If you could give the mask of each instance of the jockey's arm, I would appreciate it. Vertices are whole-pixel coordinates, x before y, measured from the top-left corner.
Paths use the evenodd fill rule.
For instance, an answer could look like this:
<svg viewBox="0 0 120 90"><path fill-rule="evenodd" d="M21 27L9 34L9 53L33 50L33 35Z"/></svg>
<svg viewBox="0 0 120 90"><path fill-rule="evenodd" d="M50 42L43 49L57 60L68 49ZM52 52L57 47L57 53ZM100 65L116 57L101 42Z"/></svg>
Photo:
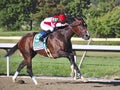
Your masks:
<svg viewBox="0 0 120 90"><path fill-rule="evenodd" d="M57 22L56 27L62 27L68 25L67 23L61 24L63 23L58 23Z"/></svg>

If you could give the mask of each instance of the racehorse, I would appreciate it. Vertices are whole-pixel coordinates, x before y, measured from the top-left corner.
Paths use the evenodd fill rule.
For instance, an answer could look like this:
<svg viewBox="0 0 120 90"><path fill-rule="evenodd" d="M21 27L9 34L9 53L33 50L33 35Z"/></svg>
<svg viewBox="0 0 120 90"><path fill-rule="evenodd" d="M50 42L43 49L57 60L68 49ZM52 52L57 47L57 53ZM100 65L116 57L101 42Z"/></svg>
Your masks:
<svg viewBox="0 0 120 90"><path fill-rule="evenodd" d="M64 57L68 58L71 65L71 76L74 77L75 75L75 71L77 72L78 76L78 77L82 79L83 77L76 63L75 64L74 54L72 48L71 37L75 34L76 34L86 40L87 40L91 37L90 36L87 30L87 25L83 19L82 17L70 17L72 18L68 18L67 22L68 24L69 25L63 28L60 28L55 31L49 35L46 44L47 42L48 48L51 54L54 59L57 58ZM12 55L18 48L21 53L24 59L19 65L19 66L12 79L13 79L14 83L15 82L17 77L20 72L24 67L25 66L27 66L27 71L29 75L32 79L36 86L38 84L36 79L33 74L32 69L32 58L37 54L44 55L42 56L48 57L48 52L47 54L45 49L34 51L33 48L33 42L34 36L38 33L36 32L32 32L34 33L29 33L22 37L20 41L11 49L10 50L6 55L7 56L8 56Z"/></svg>

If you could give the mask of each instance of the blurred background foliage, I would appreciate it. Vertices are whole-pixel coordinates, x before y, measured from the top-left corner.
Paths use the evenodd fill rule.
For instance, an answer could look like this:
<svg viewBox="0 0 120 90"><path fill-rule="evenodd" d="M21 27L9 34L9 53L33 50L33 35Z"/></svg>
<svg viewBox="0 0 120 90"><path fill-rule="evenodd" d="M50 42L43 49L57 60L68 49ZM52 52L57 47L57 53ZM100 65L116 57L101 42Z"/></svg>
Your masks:
<svg viewBox="0 0 120 90"><path fill-rule="evenodd" d="M88 26L88 29L92 37L105 38L115 38L113 37L119 38L120 36L120 0L1 0L0 5L0 30L5 31L39 31L39 25L41 21L42 20L47 17L49 17L57 14L62 13L70 14L74 16L77 14L84 15L84 18Z"/></svg>

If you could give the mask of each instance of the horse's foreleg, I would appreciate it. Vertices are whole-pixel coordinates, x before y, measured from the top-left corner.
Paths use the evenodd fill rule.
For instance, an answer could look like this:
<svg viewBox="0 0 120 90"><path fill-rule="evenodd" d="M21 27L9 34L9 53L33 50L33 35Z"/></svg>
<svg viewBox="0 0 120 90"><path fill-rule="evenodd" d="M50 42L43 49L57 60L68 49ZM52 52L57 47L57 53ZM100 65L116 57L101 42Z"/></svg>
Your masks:
<svg viewBox="0 0 120 90"><path fill-rule="evenodd" d="M80 78L82 81L86 82L88 80L84 78L80 72L80 71L75 61L74 55L70 55L69 58L71 64L72 74L74 77L74 79L76 79L75 74L76 71L79 79Z"/></svg>
<svg viewBox="0 0 120 90"><path fill-rule="evenodd" d="M73 77L74 79L75 75L74 67L71 63L71 74L70 72L71 77Z"/></svg>
<svg viewBox="0 0 120 90"><path fill-rule="evenodd" d="M75 71L74 66L75 65L71 64L71 75L76 81L77 76L76 73L76 69ZM76 62L76 54L75 52L74 58L75 64Z"/></svg>
<svg viewBox="0 0 120 90"><path fill-rule="evenodd" d="M80 71L77 66L75 62L71 62L71 76L75 78L73 79L76 79L75 72L77 72L78 77L81 78L82 74L81 75Z"/></svg>
<svg viewBox="0 0 120 90"><path fill-rule="evenodd" d="M80 71L75 61L75 59L73 55L70 55L69 58L71 65L72 70L74 77L74 79L76 79L75 74L76 71L78 75L78 79L79 77L82 81L87 82L87 79L84 78L80 72Z"/></svg>
<svg viewBox="0 0 120 90"><path fill-rule="evenodd" d="M75 72L77 72L79 78L83 79L83 78L82 74L81 74L79 69L75 61L75 59L74 55L76 55L74 53L70 53L61 51L59 51L59 56L66 57L69 59L71 66L71 76L75 78Z"/></svg>
<svg viewBox="0 0 120 90"><path fill-rule="evenodd" d="M13 79L13 82L15 82L17 77L21 70L22 69L23 69L26 64L26 61L24 59L20 64L18 68L17 69L17 70L14 75L12 79Z"/></svg>
<svg viewBox="0 0 120 90"><path fill-rule="evenodd" d="M69 59L71 66L71 76L74 77L75 77L75 70L77 72L79 77L81 76L80 70L78 68L75 62L75 57L74 56L75 54L74 53L70 53L62 51L59 51L59 55L63 57L67 57Z"/></svg>

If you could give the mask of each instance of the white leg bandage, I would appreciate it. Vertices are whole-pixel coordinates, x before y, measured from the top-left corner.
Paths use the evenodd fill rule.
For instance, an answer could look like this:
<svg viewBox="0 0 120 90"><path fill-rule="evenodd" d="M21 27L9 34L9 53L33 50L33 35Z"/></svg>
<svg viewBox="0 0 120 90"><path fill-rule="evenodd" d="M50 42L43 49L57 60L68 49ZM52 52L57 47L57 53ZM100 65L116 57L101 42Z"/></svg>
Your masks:
<svg viewBox="0 0 120 90"><path fill-rule="evenodd" d="M20 72L16 71L12 79L13 79L13 81L14 83L16 79L19 73Z"/></svg>
<svg viewBox="0 0 120 90"><path fill-rule="evenodd" d="M36 86L38 84L34 76L33 75L32 79Z"/></svg>

